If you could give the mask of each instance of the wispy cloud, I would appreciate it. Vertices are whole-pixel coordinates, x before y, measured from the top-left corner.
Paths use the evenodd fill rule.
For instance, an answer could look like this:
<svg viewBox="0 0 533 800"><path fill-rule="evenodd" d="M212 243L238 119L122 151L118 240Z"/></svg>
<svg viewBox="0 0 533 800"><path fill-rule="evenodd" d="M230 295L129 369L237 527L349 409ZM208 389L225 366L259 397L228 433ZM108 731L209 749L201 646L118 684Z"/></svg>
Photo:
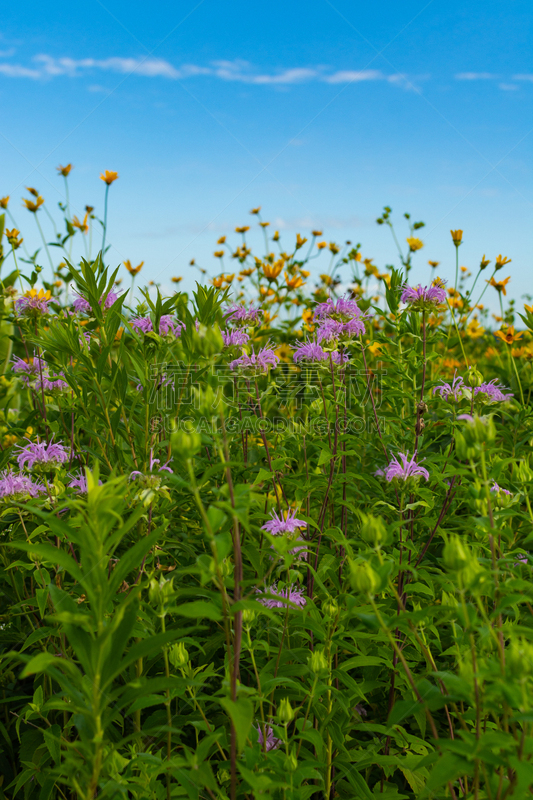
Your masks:
<svg viewBox="0 0 533 800"><path fill-rule="evenodd" d="M518 75L514 75L512 79L516 81L526 81L533 82L533 74L516 74Z"/></svg>
<svg viewBox="0 0 533 800"><path fill-rule="evenodd" d="M57 58L46 54L38 54L31 61L31 66L6 62L0 64L0 75L13 78L28 78L36 80L48 80L59 77L78 78L104 72L135 75L152 78L163 78L173 80L181 80L201 76L206 76L229 82L236 82L253 85L287 86L311 82L320 82L328 84L356 83L370 81L383 81L403 85L406 80L405 76L397 74L387 75L378 70L340 70L332 72L323 67L300 67L282 68L269 72L258 71L250 62L238 59L231 61L213 61L208 65L184 64L178 67L163 59L155 58L111 57L104 59L85 58L79 59L64 57Z"/></svg>
<svg viewBox="0 0 533 800"><path fill-rule="evenodd" d="M497 80L499 76L491 73L483 72L465 72L456 74L455 77L458 80L474 81L479 80Z"/></svg>

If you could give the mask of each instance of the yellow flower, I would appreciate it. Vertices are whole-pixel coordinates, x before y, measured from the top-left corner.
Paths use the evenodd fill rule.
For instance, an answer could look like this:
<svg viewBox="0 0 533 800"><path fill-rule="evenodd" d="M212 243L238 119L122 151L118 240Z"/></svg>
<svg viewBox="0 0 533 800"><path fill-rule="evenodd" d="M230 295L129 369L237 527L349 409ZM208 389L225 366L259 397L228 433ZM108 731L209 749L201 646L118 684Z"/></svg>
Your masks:
<svg viewBox="0 0 533 800"><path fill-rule="evenodd" d="M291 347L286 343L282 343L275 352L279 357L281 361L288 362L292 362L292 356L293 352Z"/></svg>
<svg viewBox="0 0 533 800"><path fill-rule="evenodd" d="M307 241L307 239L306 238L302 238L300 234L298 232L296 239L296 250L301 248Z"/></svg>
<svg viewBox="0 0 533 800"><path fill-rule="evenodd" d="M267 280L272 281L276 279L280 274L283 268L283 260L280 259L273 264L265 263L262 265L262 269L263 273Z"/></svg>
<svg viewBox="0 0 533 800"><path fill-rule="evenodd" d="M302 318L304 322L306 325L310 325L312 323L313 319L313 311L310 309L305 309L302 314Z"/></svg>
<svg viewBox="0 0 533 800"><path fill-rule="evenodd" d="M56 168L60 174L64 176L68 176L72 168L72 164L68 164L65 166L60 165Z"/></svg>
<svg viewBox="0 0 533 800"><path fill-rule="evenodd" d="M410 252L414 252L420 249L424 246L422 241L419 239L415 237L408 237L406 240L409 246Z"/></svg>
<svg viewBox="0 0 533 800"><path fill-rule="evenodd" d="M9 435L4 436L3 442L3 446L4 448L9 447L13 445L17 442L18 437L16 435L12 434L7 434Z"/></svg>
<svg viewBox="0 0 533 800"><path fill-rule="evenodd" d="M89 229L89 225L87 224L88 214L86 213L82 223L74 214L72 221L72 225L76 228L85 233L87 233Z"/></svg>
<svg viewBox="0 0 533 800"><path fill-rule="evenodd" d="M23 198L23 202L25 203L26 207L30 212L35 213L37 212L40 206L44 203L44 198L38 194L36 201L34 202L28 199Z"/></svg>
<svg viewBox="0 0 533 800"><path fill-rule="evenodd" d="M533 313L533 305L530 305L524 304L524 309L527 311L525 312Z"/></svg>
<svg viewBox="0 0 533 800"><path fill-rule="evenodd" d="M268 227L270 224L270 222L259 222L260 226L264 228Z"/></svg>
<svg viewBox="0 0 533 800"><path fill-rule="evenodd" d="M312 230L312 235L315 237L319 237L323 235L323 231L321 230Z"/></svg>
<svg viewBox="0 0 533 800"><path fill-rule="evenodd" d="M503 292L504 295L506 295L506 285L511 280L510 276L502 281L496 281L494 277L491 278L490 281L486 281L490 285L495 287L498 292Z"/></svg>
<svg viewBox="0 0 533 800"><path fill-rule="evenodd" d="M486 259L484 254L480 263L480 270L483 270L490 264L490 260Z"/></svg>
<svg viewBox="0 0 533 800"><path fill-rule="evenodd" d="M473 318L467 327L466 331L470 338L474 339L479 338L483 336L485 330L479 323L478 318Z"/></svg>
<svg viewBox="0 0 533 800"><path fill-rule="evenodd" d="M329 249L334 256L340 252L340 248L336 243L332 242L330 242L329 247Z"/></svg>
<svg viewBox="0 0 533 800"><path fill-rule="evenodd" d="M137 275L141 270L143 265L144 265L144 261L142 261L135 267L133 267L130 260L125 260L123 263L129 273L133 276Z"/></svg>
<svg viewBox="0 0 533 800"><path fill-rule="evenodd" d="M360 262L362 259L362 254L358 251L357 250L354 257L355 261Z"/></svg>
<svg viewBox="0 0 533 800"><path fill-rule="evenodd" d="M261 207L255 207L257 208L253 208L250 212L250 214L255 215L259 213L261 209Z"/></svg>
<svg viewBox="0 0 533 800"><path fill-rule="evenodd" d="M0 207L4 209L7 209L10 196L7 196L0 198Z"/></svg>
<svg viewBox="0 0 533 800"><path fill-rule="evenodd" d="M38 198L39 194L38 190L32 187L26 187L27 191L34 196Z"/></svg>
<svg viewBox="0 0 533 800"><path fill-rule="evenodd" d="M286 285L289 290L297 289L304 285L304 280L298 275L291 277L286 271L285 273Z"/></svg>
<svg viewBox="0 0 533 800"><path fill-rule="evenodd" d="M427 263L433 268L435 268L439 266L440 262L438 261L431 261L431 260Z"/></svg>
<svg viewBox="0 0 533 800"><path fill-rule="evenodd" d="M319 276L323 283L327 286L331 286L333 282L333 278L328 274L320 274Z"/></svg>
<svg viewBox="0 0 533 800"><path fill-rule="evenodd" d="M19 248L23 241L23 237L19 238L19 232L16 228L10 229L12 230L6 229L5 232L6 237L9 243L15 250Z"/></svg>
<svg viewBox="0 0 533 800"><path fill-rule="evenodd" d="M32 298L36 298L39 300L43 300L47 301L51 299L52 296L50 290L43 290L42 288L38 291L33 288L24 293L24 297Z"/></svg>
<svg viewBox="0 0 533 800"><path fill-rule="evenodd" d="M177 284L181 282L183 278L180 276L175 276L171 278L171 280L172 282Z"/></svg>
<svg viewBox="0 0 533 800"><path fill-rule="evenodd" d="M462 239L463 231L459 229L457 230L452 230L450 231L454 245L457 247L462 243Z"/></svg>
<svg viewBox="0 0 533 800"><path fill-rule="evenodd" d="M106 170L105 173L100 175L100 179L104 181L108 186L110 185L119 177L117 172L110 171Z"/></svg>
<svg viewBox="0 0 533 800"><path fill-rule="evenodd" d="M218 250L214 252L213 255L218 258L222 258L224 256L225 252L224 250Z"/></svg>
<svg viewBox="0 0 533 800"><path fill-rule="evenodd" d="M507 326L498 331L496 331L494 335L502 340L508 344L511 344L521 338L524 334L524 332L515 333L515 329L514 326Z"/></svg>
<svg viewBox="0 0 533 800"><path fill-rule="evenodd" d="M468 270L468 268L464 266L461 266L460 268L461 272L466 273Z"/></svg>
<svg viewBox="0 0 533 800"><path fill-rule="evenodd" d="M58 288L59 288L63 285L63 281L59 280L56 280L53 285Z"/></svg>
<svg viewBox="0 0 533 800"><path fill-rule="evenodd" d="M500 254L500 255L497 256L495 264L495 269L498 270L508 263L511 263L512 260L505 257Z"/></svg>
<svg viewBox="0 0 533 800"><path fill-rule="evenodd" d="M383 350L385 349L385 345L381 343L377 342L373 342L372 344L368 345L367 349L373 356L377 356L381 355Z"/></svg>
<svg viewBox="0 0 533 800"><path fill-rule="evenodd" d="M302 269L301 268L300 273L302 276L302 277L307 278L309 277L311 273L307 270Z"/></svg>
<svg viewBox="0 0 533 800"><path fill-rule="evenodd" d="M217 240L217 244L224 244L226 241L226 236L222 236Z"/></svg>
<svg viewBox="0 0 533 800"><path fill-rule="evenodd" d="M237 227L235 228L235 232L243 234L249 230L250 229L249 226L240 226L242 227Z"/></svg>
<svg viewBox="0 0 533 800"><path fill-rule="evenodd" d="M275 232L272 238L273 241L279 241L280 235L279 236L279 231L275 231Z"/></svg>

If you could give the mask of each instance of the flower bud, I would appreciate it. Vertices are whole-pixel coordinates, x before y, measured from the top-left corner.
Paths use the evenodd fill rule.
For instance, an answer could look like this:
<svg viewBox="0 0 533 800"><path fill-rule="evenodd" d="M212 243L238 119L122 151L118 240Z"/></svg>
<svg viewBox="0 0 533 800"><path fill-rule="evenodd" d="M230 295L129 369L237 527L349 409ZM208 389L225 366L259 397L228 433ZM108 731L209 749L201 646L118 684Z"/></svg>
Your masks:
<svg viewBox="0 0 533 800"><path fill-rule="evenodd" d="M162 605L173 595L173 578L168 580L162 577L158 583L154 578L151 579L148 590L150 602L158 605Z"/></svg>
<svg viewBox="0 0 533 800"><path fill-rule="evenodd" d="M169 659L171 663L174 667L179 668L186 666L189 662L189 655L187 650L183 642L179 642L171 647L169 651Z"/></svg>
<svg viewBox="0 0 533 800"><path fill-rule="evenodd" d="M322 605L322 609L325 615L325 616L333 618L337 616L339 609L338 603L332 598L329 598L324 601Z"/></svg>
<svg viewBox="0 0 533 800"><path fill-rule="evenodd" d="M280 702L278 708L278 718L281 724L289 724L294 718L295 713L291 706L288 698L283 698Z"/></svg>
<svg viewBox="0 0 533 800"><path fill-rule="evenodd" d="M363 594L375 594L380 584L379 576L367 562L358 563L350 561L349 565L350 573L350 581L353 591Z"/></svg>
<svg viewBox="0 0 533 800"><path fill-rule="evenodd" d="M471 388L475 388L481 386L484 381L483 377L481 373L477 368L470 366L466 377L464 383Z"/></svg>
<svg viewBox="0 0 533 800"><path fill-rule="evenodd" d="M328 663L326 657L322 649L314 650L308 658L308 664L310 671L316 675L325 674L328 670Z"/></svg>
<svg viewBox="0 0 533 800"><path fill-rule="evenodd" d="M461 429L467 447L493 442L496 436L496 432L492 416L487 416L481 417L477 415L466 420Z"/></svg>
<svg viewBox="0 0 533 800"><path fill-rule="evenodd" d="M245 609L242 613L242 620L244 625L249 626L254 622L256 616L256 612L250 609Z"/></svg>
<svg viewBox="0 0 533 800"><path fill-rule="evenodd" d="M461 570L467 567L471 560L471 555L466 547L458 536L452 536L449 539L444 548L443 554L444 562L447 568L452 571L456 571Z"/></svg>
<svg viewBox="0 0 533 800"><path fill-rule="evenodd" d="M285 767L287 771L292 773L296 771L298 767L298 760L296 754L292 751L285 759Z"/></svg>
<svg viewBox="0 0 533 800"><path fill-rule="evenodd" d="M172 451L179 457L185 459L193 457L201 449L201 435L196 431L193 430L189 431L179 430L171 435L171 439Z"/></svg>
<svg viewBox="0 0 533 800"><path fill-rule="evenodd" d="M375 517L370 514L361 513L361 517L362 523L360 532L361 538L369 544L379 547L387 542L388 538L388 531L381 517Z"/></svg>

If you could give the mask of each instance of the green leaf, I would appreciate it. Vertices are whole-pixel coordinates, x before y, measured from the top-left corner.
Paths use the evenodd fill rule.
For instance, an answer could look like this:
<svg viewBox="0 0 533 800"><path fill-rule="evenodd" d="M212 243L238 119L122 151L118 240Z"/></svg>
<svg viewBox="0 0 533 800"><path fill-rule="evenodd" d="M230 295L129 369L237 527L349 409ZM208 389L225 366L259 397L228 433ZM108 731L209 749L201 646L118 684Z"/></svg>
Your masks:
<svg viewBox="0 0 533 800"><path fill-rule="evenodd" d="M254 708L251 701L243 697L239 697L235 702L229 698L221 698L220 703L227 712L231 719L236 732L237 742L239 752L243 751L253 720Z"/></svg>
<svg viewBox="0 0 533 800"><path fill-rule="evenodd" d="M174 612L182 616L199 619L204 618L210 619L214 621L218 621L222 619L222 614L219 608L212 602L202 600L198 600L178 606L174 607Z"/></svg>
<svg viewBox="0 0 533 800"><path fill-rule="evenodd" d="M55 724L43 730L44 741L52 758L56 764L60 764L61 754L61 729L59 725Z"/></svg>

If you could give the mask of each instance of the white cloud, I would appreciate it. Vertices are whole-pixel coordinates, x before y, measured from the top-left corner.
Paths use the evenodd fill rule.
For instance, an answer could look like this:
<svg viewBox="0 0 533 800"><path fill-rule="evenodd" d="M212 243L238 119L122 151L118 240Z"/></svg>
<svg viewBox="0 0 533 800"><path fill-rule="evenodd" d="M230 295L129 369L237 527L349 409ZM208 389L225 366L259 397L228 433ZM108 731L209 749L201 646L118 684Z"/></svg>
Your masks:
<svg viewBox="0 0 533 800"><path fill-rule="evenodd" d="M288 86L311 82L320 82L333 85L356 83L368 81L383 81L404 86L409 82L405 76L397 74L387 75L378 70L341 70L329 72L325 66L307 67L295 67L264 72L259 72L250 62L238 59L231 61L215 61L206 66L187 64L176 67L166 60L157 58L139 58L111 57L104 59L85 58L79 59L64 57L57 58L46 54L38 54L32 60L31 67L10 63L0 63L0 76L11 77L22 77L47 80L59 77L78 78L104 72L174 80L180 80L200 76L207 76L229 82L236 82L252 85ZM89 91L101 91L102 87L96 83L89 86Z"/></svg>
<svg viewBox="0 0 533 800"><path fill-rule="evenodd" d="M497 84L501 90L506 91L515 91L519 89L519 86L515 84L501 83Z"/></svg>
<svg viewBox="0 0 533 800"><path fill-rule="evenodd" d="M519 81L526 81L533 82L533 74L517 74L512 77L512 80Z"/></svg>
<svg viewBox="0 0 533 800"><path fill-rule="evenodd" d="M470 81L475 80L497 80L498 76L490 73L484 72L477 73L475 72L466 72L454 75L457 80L466 80Z"/></svg>

